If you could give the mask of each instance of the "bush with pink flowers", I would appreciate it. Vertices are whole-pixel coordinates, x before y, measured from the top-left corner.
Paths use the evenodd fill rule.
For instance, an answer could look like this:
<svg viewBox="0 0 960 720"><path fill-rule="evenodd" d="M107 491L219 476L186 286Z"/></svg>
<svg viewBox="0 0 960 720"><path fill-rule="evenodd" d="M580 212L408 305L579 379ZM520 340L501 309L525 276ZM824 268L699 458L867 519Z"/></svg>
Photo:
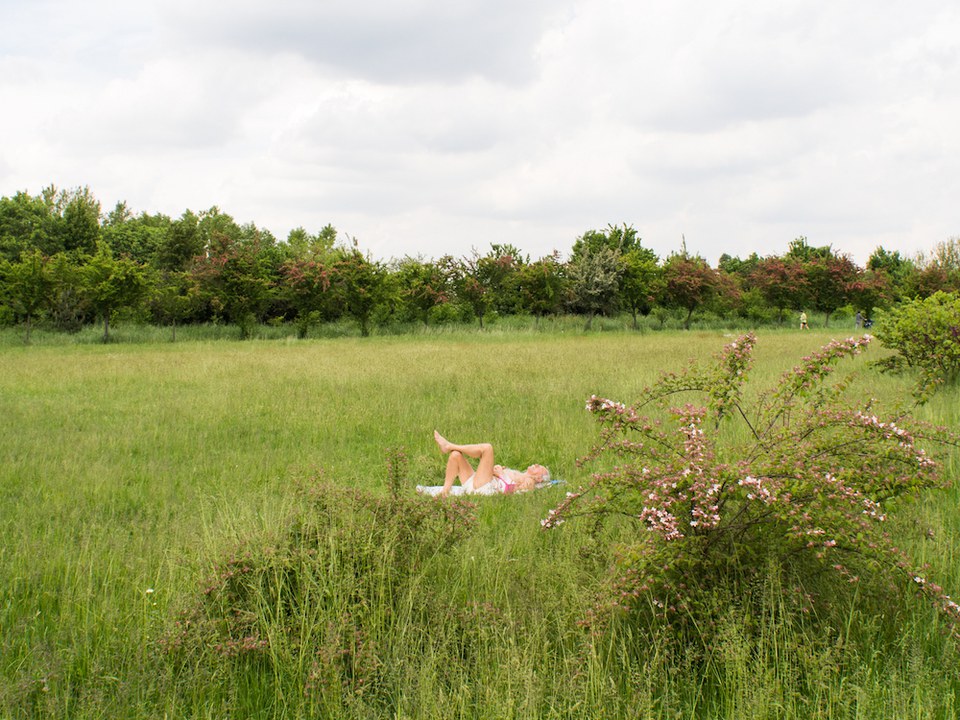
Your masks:
<svg viewBox="0 0 960 720"><path fill-rule="evenodd" d="M593 395L586 406L600 424L600 440L585 461L602 463L588 484L571 493L541 521L546 530L578 516L587 516L616 527L617 559L589 624L617 617L636 621L648 629L661 620L685 638L708 643L718 619L739 604L747 604L772 571L783 589L785 607L826 619L854 595L881 608L895 595L915 590L937 605L954 634L960 626L960 607L898 548L888 515L905 500L944 484L940 463L927 452L957 443L951 432L915 421L902 410L881 411L875 400L853 397L849 375L831 383L838 364L862 353L871 341L870 336L831 342L759 393L746 393L755 338L749 333L726 346L713 362L664 375L631 405Z"/></svg>

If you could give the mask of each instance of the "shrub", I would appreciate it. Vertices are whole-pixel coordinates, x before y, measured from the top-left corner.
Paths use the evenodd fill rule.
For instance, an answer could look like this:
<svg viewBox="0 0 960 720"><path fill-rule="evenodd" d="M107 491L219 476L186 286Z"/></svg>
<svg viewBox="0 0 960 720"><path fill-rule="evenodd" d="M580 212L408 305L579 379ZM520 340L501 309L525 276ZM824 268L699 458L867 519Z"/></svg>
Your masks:
<svg viewBox="0 0 960 720"><path fill-rule="evenodd" d="M593 395L586 406L600 424L600 440L586 462L611 457L610 465L548 513L542 524L546 530L580 514L606 521L623 520L626 538L590 623L624 617L648 631L664 620L682 641L707 646L732 603L749 603L773 572L785 582L785 605L801 613L823 613L836 621L851 587L860 600L886 607L892 593L911 587L930 597L956 628L959 607L912 565L887 532L887 516L897 501L942 484L939 464L918 445L922 441L956 444L948 432L914 423L902 413L882 414L873 401L858 402L850 397L848 377L827 385L838 361L862 353L871 337L830 342L749 402L744 394L755 338L750 333L727 345L714 363L663 376L631 406ZM668 406L679 395L700 397L703 403ZM745 618L763 615L747 610Z"/></svg>
<svg viewBox="0 0 960 720"><path fill-rule="evenodd" d="M411 622L410 612L424 614L423 625L436 620L421 609L432 604L420 591L420 575L427 560L465 538L475 526L474 504L459 499L441 503L423 497L379 496L318 481L300 487L300 505L278 531L276 540L251 543L217 562L213 572L167 631L160 645L182 673L216 674L217 665L242 663L248 670L262 669L268 677L280 677L304 695L310 704L337 716L347 701L382 708L389 705L389 690L403 671L393 658L410 651L409 642L426 642L426 632L418 632L414 641L398 629ZM390 460L392 485L402 473L403 453L393 450Z"/></svg>
<svg viewBox="0 0 960 720"><path fill-rule="evenodd" d="M940 291L925 299L905 303L890 312L877 331L877 336L885 346L896 351L895 355L879 364L885 369L895 370L907 367L919 371L917 390L919 397L926 398L940 383L954 381L960 376L960 295Z"/></svg>

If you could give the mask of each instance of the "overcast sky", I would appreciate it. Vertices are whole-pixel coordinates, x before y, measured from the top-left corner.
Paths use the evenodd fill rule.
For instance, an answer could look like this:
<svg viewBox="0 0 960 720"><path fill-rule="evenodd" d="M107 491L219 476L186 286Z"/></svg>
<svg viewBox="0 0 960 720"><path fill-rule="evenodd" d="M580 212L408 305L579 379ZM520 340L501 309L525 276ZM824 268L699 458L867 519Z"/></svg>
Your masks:
<svg viewBox="0 0 960 720"><path fill-rule="evenodd" d="M655 2L599 0L0 0L0 195L88 185L107 211L122 199L137 212L179 214L216 205L240 222L253 222L282 238L299 225L314 233L329 222L376 257L461 255L507 241L535 259L558 249L565 255L582 232L624 222L637 228L644 244L664 256L685 246L714 264L720 255L782 254L797 235L849 254L862 265L878 245L912 255L960 233L960 5L954 0L778 0L674 0Z"/></svg>

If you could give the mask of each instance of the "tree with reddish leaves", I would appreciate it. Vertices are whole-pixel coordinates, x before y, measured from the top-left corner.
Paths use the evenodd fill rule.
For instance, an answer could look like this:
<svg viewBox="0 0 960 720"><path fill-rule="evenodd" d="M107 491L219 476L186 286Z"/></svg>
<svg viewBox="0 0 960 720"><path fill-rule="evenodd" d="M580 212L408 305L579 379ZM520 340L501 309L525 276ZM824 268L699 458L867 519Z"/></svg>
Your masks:
<svg viewBox="0 0 960 720"><path fill-rule="evenodd" d="M811 298L814 308L825 315L824 327L828 326L830 317L835 311L849 302L849 289L857 277L859 269L847 255L836 255L832 253L826 256L814 257L806 266L806 276L811 292Z"/></svg>
<svg viewBox="0 0 960 720"><path fill-rule="evenodd" d="M664 299L667 305L687 310L684 322L684 328L689 329L693 313L711 300L717 291L718 283L716 271L711 268L704 259L698 256L691 256L684 251L670 255L665 262L663 270L664 284Z"/></svg>
<svg viewBox="0 0 960 720"><path fill-rule="evenodd" d="M329 314L329 306L332 300L331 291L331 272L328 264L305 256L301 256L285 262L280 268L280 274L284 298L296 314L295 319L298 337L302 338L306 337L310 327L318 323Z"/></svg>
<svg viewBox="0 0 960 720"><path fill-rule="evenodd" d="M847 296L850 303L854 305L857 311L863 313L865 318L869 318L872 314L874 308L888 306L891 300L893 291L889 278L885 273L868 270L858 272L855 278L849 282L847 289Z"/></svg>
<svg viewBox="0 0 960 720"><path fill-rule="evenodd" d="M242 340L251 337L255 325L271 301L273 292L272 269L261 251L260 242L257 238L244 241L220 232L213 232L206 254L198 257L194 261L191 273L197 284L214 317L224 317L227 321L238 325Z"/></svg>
<svg viewBox="0 0 960 720"><path fill-rule="evenodd" d="M759 260L755 268L748 276L747 280L749 287L758 289L766 303L778 311L778 324L783 324L785 309L801 309L809 300L809 286L804 266L799 260L789 257L767 257Z"/></svg>

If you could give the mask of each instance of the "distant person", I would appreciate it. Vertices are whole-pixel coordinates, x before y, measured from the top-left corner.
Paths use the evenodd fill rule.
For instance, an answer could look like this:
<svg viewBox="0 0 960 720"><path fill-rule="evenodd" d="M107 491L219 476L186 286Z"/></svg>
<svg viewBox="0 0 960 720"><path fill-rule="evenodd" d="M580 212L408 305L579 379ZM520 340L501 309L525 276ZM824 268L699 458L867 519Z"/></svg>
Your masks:
<svg viewBox="0 0 960 720"><path fill-rule="evenodd" d="M521 492L535 489L539 483L544 483L550 480L550 474L547 468L540 464L529 465L524 472L494 464L494 455L493 446L488 443L461 445L449 442L435 430L434 438L443 454L448 455L444 484L435 494L444 497L449 494L455 480L459 479L465 494L475 494L488 495ZM465 457L479 459L476 471ZM432 489L418 487L418 491L428 492Z"/></svg>
<svg viewBox="0 0 960 720"><path fill-rule="evenodd" d="M807 315L803 310L800 314L800 329L805 330L809 329L808 326Z"/></svg>
<svg viewBox="0 0 960 720"><path fill-rule="evenodd" d="M863 327L864 323L864 318L862 313L858 310L855 316L855 328L859 329Z"/></svg>

